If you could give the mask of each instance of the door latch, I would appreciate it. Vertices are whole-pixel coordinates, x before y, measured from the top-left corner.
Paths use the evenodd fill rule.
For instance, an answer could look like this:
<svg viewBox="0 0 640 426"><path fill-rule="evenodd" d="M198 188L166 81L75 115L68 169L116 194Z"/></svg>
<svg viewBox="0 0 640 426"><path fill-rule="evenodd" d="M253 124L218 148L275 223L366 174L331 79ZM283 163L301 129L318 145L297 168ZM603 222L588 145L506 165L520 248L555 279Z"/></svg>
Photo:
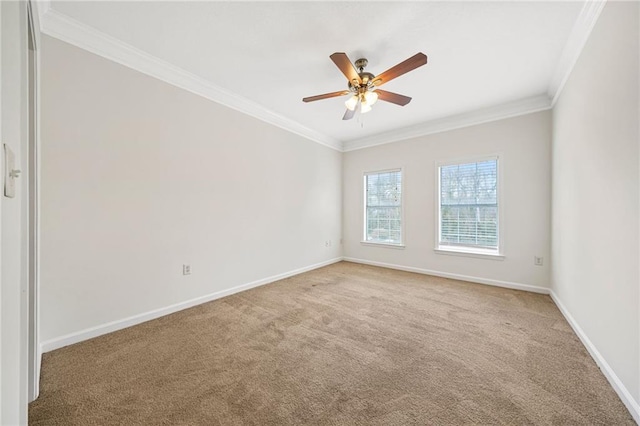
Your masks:
<svg viewBox="0 0 640 426"><path fill-rule="evenodd" d="M20 176L21 170L15 169L15 156L13 152L7 144L4 144L5 164L4 189L4 195L9 198L15 198L15 179Z"/></svg>

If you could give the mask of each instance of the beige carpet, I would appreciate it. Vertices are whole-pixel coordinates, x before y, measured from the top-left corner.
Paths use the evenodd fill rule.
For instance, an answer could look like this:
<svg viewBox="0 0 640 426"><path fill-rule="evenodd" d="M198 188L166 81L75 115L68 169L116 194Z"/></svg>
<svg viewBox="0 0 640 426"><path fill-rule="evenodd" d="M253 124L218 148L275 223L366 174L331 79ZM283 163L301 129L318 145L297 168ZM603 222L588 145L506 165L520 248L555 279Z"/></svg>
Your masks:
<svg viewBox="0 0 640 426"><path fill-rule="evenodd" d="M570 425L619 425L636 424L549 297L541 295L343 262L226 298L46 354L43 360L40 398L30 405L29 420L32 425L161 425L370 425L547 424Z"/></svg>

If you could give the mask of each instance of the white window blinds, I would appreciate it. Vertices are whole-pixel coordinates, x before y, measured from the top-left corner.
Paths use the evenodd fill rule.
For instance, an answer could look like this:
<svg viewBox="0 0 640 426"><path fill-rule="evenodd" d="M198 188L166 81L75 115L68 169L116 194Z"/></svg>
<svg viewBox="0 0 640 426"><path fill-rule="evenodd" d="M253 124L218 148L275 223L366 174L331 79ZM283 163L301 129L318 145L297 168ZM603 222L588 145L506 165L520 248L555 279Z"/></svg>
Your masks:
<svg viewBox="0 0 640 426"><path fill-rule="evenodd" d="M401 218L402 214L402 175L400 170L371 173L365 174L365 241L390 244L402 244Z"/></svg>
<svg viewBox="0 0 640 426"><path fill-rule="evenodd" d="M498 158L470 163L446 165L439 168L440 196L440 221L439 246L470 247L480 249L498 250L499 239L498 234Z"/></svg>

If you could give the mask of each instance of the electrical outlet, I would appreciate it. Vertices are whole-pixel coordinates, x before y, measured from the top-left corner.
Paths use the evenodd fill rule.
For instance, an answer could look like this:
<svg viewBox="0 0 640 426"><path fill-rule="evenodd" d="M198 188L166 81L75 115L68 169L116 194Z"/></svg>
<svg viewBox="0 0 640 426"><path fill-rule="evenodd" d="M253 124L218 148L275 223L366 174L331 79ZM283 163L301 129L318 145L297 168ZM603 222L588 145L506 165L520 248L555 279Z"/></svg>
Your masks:
<svg viewBox="0 0 640 426"><path fill-rule="evenodd" d="M183 269L182 271L183 275L191 275L191 265L185 264L183 264Z"/></svg>
<svg viewBox="0 0 640 426"><path fill-rule="evenodd" d="M543 266L543 257L540 257L534 256L534 265L539 266Z"/></svg>

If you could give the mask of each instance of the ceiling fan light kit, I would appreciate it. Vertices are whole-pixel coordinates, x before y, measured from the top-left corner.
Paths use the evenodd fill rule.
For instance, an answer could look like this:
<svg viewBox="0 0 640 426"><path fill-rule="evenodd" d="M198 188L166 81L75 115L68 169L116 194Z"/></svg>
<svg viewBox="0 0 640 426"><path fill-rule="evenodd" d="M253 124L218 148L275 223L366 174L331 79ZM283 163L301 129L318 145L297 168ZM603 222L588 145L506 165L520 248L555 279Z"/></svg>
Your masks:
<svg viewBox="0 0 640 426"><path fill-rule="evenodd" d="M365 113L370 111L372 105L376 103L378 99L378 95L373 89L369 89L369 90L362 93L355 94L346 101L345 104L346 108L354 112L359 103L361 107L360 110L361 113Z"/></svg>
<svg viewBox="0 0 640 426"><path fill-rule="evenodd" d="M356 107L359 101L359 99L358 95L354 95L348 99L345 103L346 108L352 111L355 110Z"/></svg>
<svg viewBox="0 0 640 426"><path fill-rule="evenodd" d="M403 106L410 102L412 98L402 95L377 89L382 85L401 75L409 72L427 63L427 56L421 52L402 62L377 76L364 70L368 63L367 59L361 58L352 63L345 53L337 52L329 56L348 80L348 90L334 92L303 98L303 102L310 102L350 94L350 98L344 103L347 109L342 120L350 120L358 109L361 114L369 112L378 99L398 105Z"/></svg>

